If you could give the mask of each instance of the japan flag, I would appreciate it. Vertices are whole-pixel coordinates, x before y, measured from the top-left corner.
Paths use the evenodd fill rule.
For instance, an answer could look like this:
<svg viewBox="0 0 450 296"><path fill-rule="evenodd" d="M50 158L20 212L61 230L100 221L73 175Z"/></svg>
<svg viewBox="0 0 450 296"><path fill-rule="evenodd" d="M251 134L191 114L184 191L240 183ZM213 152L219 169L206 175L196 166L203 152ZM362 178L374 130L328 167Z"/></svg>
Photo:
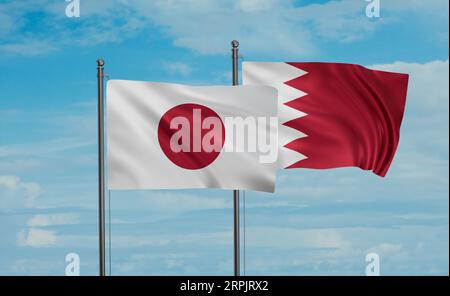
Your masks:
<svg viewBox="0 0 450 296"><path fill-rule="evenodd" d="M266 86L191 86L174 84L119 80L109 80L107 86L107 168L109 189L171 189L194 188L249 189L260 191L273 192L277 165L278 142L277 101L277 89Z"/></svg>

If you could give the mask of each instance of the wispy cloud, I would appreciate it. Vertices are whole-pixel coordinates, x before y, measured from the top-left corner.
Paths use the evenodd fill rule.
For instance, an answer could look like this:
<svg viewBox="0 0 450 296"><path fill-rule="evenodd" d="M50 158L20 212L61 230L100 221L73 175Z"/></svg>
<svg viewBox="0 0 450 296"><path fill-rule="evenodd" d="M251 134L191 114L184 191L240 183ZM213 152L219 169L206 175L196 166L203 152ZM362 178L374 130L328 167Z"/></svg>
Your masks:
<svg viewBox="0 0 450 296"><path fill-rule="evenodd" d="M0 52L10 53L19 55L28 56L35 56L49 53L56 50L55 46L48 40L23 39L17 42L0 45Z"/></svg>
<svg viewBox="0 0 450 296"><path fill-rule="evenodd" d="M81 6L82 16L78 19L67 19L64 13L66 3L34 0L26 4L14 4L8 3L0 5L0 14L12 16L21 21L12 26L10 17L5 17L0 27L0 33L5 41L0 46L1 51L25 55L42 54L58 48L74 45L79 46L88 46L104 43L120 42L139 34L150 34L149 29L162 31L172 39L174 45L190 49L203 54L222 54L228 52L229 40L236 39L245 40L245 50L249 53L275 53L300 57L313 55L318 51L317 43L322 41L349 42L369 38L380 28L399 21L399 15L423 18L433 15L433 22L443 25L449 21L442 4L449 6L441 1L414 2L394 1L383 2L383 17L375 22L367 18L364 12L367 2L350 0L338 1L330 1L320 4L308 4L297 6L293 1L279 0L242 0L234 2L218 0L212 1L196 0L174 1L153 1L131 0L126 2L101 0L95 1L83 1ZM35 29L31 37L23 32L26 25L29 21L28 16L34 12L43 12L42 20L34 20ZM441 39L442 35L435 38Z"/></svg>
<svg viewBox="0 0 450 296"><path fill-rule="evenodd" d="M19 232L17 236L17 242L19 246L34 247L50 247L54 245L57 239L53 231L44 230L36 228L30 228L30 229Z"/></svg>
<svg viewBox="0 0 450 296"><path fill-rule="evenodd" d="M65 14L66 1L33 0L25 2L8 2L0 4L0 15L8 15L8 18L0 18L0 33L3 39L0 43L0 52L18 55L31 56L46 54L70 46L92 46L103 43L115 43L134 36L145 24L140 17L134 17L132 8L124 5L119 1L82 1L82 18L67 18ZM12 26L10 17L17 21Z"/></svg>
<svg viewBox="0 0 450 296"><path fill-rule="evenodd" d="M168 63L164 63L164 66L169 73L173 75L177 75L186 76L190 75L192 73L192 69L191 68L188 64L180 62L166 62Z"/></svg>
<svg viewBox="0 0 450 296"><path fill-rule="evenodd" d="M0 200L0 208L2 209L14 207L31 207L35 204L35 200L41 193L41 188L39 184L34 182L25 182L21 180L18 176L6 175L0 175L0 192L2 196Z"/></svg>
<svg viewBox="0 0 450 296"><path fill-rule="evenodd" d="M39 214L31 217L27 223L28 227L40 227L60 225L70 225L79 223L79 218L77 214L73 213L61 213L57 214Z"/></svg>

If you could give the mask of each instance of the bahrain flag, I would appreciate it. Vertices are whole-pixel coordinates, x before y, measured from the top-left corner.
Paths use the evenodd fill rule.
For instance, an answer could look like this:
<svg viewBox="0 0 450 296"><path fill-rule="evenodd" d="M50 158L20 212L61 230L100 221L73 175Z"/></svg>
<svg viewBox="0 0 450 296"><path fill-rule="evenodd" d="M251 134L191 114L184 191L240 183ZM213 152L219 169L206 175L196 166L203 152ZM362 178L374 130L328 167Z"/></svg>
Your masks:
<svg viewBox="0 0 450 296"><path fill-rule="evenodd" d="M279 119L279 168L302 168L323 169L354 166L366 170L371 170L379 176L385 176L391 164L399 142L399 133L405 106L408 82L408 74L402 74L371 70L358 65L337 63L301 62L284 63L280 62L243 62L243 85L268 85L278 89Z"/></svg>
<svg viewBox="0 0 450 296"><path fill-rule="evenodd" d="M277 131L278 127L277 114L277 91L274 87L262 86L192 86L174 84L119 80L109 80L107 84L107 157L108 189L172 189L195 188L251 189L259 191L273 192L277 166Z"/></svg>

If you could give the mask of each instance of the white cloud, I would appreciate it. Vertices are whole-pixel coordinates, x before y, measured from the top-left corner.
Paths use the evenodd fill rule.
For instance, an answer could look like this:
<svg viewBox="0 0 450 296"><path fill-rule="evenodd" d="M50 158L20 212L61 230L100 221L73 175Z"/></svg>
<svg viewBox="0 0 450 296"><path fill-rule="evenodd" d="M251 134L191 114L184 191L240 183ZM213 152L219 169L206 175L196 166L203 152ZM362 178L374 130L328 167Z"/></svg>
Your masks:
<svg viewBox="0 0 450 296"><path fill-rule="evenodd" d="M365 17L364 8L368 4L364 1L347 0L297 6L292 0L241 0L233 2L217 0L150 1L143 0L113 1L106 0L84 1L81 6L82 17L76 20L66 18L64 14L65 2L34 0L30 4L25 5L7 3L0 6L0 14L11 15L20 21L11 26L11 21L5 18L0 33L6 41L0 46L0 50L28 55L48 52L60 47L75 45L85 46L108 42L118 42L134 36L138 33L146 32L146 28L159 28L173 40L174 45L190 49L203 54L220 54L229 52L229 41L233 39L245 40L241 47L248 53L256 52L271 53L276 52L285 56L294 55L298 57L313 55L317 49L317 40L331 40L339 42L349 42L367 38L382 26L401 21L403 16L414 18L426 18L427 23L448 24L448 3L441 1L410 1L406 4L402 1L385 1L382 5L383 17L374 22ZM26 13L32 11L45 12L44 21L35 25L40 29L44 24L52 29L51 34L46 34L46 29L35 33L31 39L20 30L26 22ZM69 22L76 22L77 27L68 29Z"/></svg>
<svg viewBox="0 0 450 296"><path fill-rule="evenodd" d="M248 12L263 11L261 10L275 9L281 4L285 4L289 1L269 0L239 0L235 1L235 8L244 11Z"/></svg>
<svg viewBox="0 0 450 296"><path fill-rule="evenodd" d="M30 227L41 227L45 226L64 225L68 225L75 224L79 223L79 220L78 215L69 213L62 213L60 214L37 215L31 217L28 222L27 225Z"/></svg>
<svg viewBox="0 0 450 296"><path fill-rule="evenodd" d="M166 253L166 257L159 254L155 254L147 252L143 253L132 253L125 262L120 262L113 267L117 274L139 274L148 268L149 264L153 266L163 264L155 274L160 275L175 271L178 274L201 274L196 266L191 262L198 262L199 258L202 255L197 252L190 252L183 250L177 253Z"/></svg>
<svg viewBox="0 0 450 296"><path fill-rule="evenodd" d="M365 14L364 10L367 3L362 1L332 1L322 4L317 4L295 9L295 14L292 15L292 18L301 17L306 25L308 22L319 37L340 42L351 42L367 38L381 26L390 22L389 18L382 17L375 23L369 21Z"/></svg>
<svg viewBox="0 0 450 296"><path fill-rule="evenodd" d="M57 240L57 237L53 231L51 231L35 228L30 228L27 230L23 230L18 233L17 238L17 245L25 247L50 247L56 244Z"/></svg>
<svg viewBox="0 0 450 296"><path fill-rule="evenodd" d="M231 200L227 200L226 198L201 195L186 194L163 192L156 193L150 193L145 197L145 201L150 205L155 208L162 211L173 211L177 212L197 210L214 209L231 208Z"/></svg>
<svg viewBox="0 0 450 296"><path fill-rule="evenodd" d="M21 258L11 262L11 263L2 273L18 275L36 275L40 276L50 274L63 274L64 269L59 266L55 260L30 259L25 259Z"/></svg>
<svg viewBox="0 0 450 296"><path fill-rule="evenodd" d="M0 15L6 14L15 19L14 26L8 26L7 20L0 22L0 33L4 41L0 43L0 52L20 55L31 56L48 53L67 46L91 46L106 42L114 43L133 36L145 25L138 16L134 17L132 9L118 1L114 2L101 0L95 1L82 1L81 6L82 17L74 19L67 18L65 14L66 1L33 0L24 2L16 1L0 4ZM33 26L31 30L23 28L31 22L27 16L33 13L39 13L42 17L33 19Z"/></svg>
<svg viewBox="0 0 450 296"><path fill-rule="evenodd" d="M0 10L0 37L6 36L7 35L14 29L14 25L15 25L13 17L9 15L4 11Z"/></svg>
<svg viewBox="0 0 450 296"><path fill-rule="evenodd" d="M382 243L375 246L373 247L368 250L367 253L371 253L373 252L378 254L383 257L386 256L394 255L402 251L402 245L400 244Z"/></svg>
<svg viewBox="0 0 450 296"><path fill-rule="evenodd" d="M12 172L29 170L29 169L38 167L41 163L39 160L33 159L5 159L4 157L0 163L0 172Z"/></svg>
<svg viewBox="0 0 450 296"><path fill-rule="evenodd" d="M0 208L5 209L5 208L24 207L33 207L35 200L41 193L41 188L39 184L34 182L26 182L22 181L19 177L10 175L0 175L0 192L2 196L0 200Z"/></svg>
<svg viewBox="0 0 450 296"><path fill-rule="evenodd" d="M187 64L180 62L167 62L169 63L165 63L164 65L166 69L170 74L177 75L186 76L190 75L192 71L191 67Z"/></svg>
<svg viewBox="0 0 450 296"><path fill-rule="evenodd" d="M289 228L273 227L249 227L246 229L247 237L246 244L249 248L258 247L273 248L278 250L301 249L305 248L312 249L345 249L349 247L350 243L342 237L340 233L333 229L310 229L302 230ZM178 246L183 247L194 246L203 241L208 241L208 245L213 246L228 246L232 236L231 230L229 231L207 232L196 232L194 231L185 233L181 231L176 233L148 235L114 234L113 241L114 248L119 249L134 247L170 247ZM18 234L18 242L22 243L25 242L32 246L44 246L51 245L61 247L77 247L85 245L88 242L95 242L98 236L84 235L66 235L44 230L37 228L30 228L27 232L23 230Z"/></svg>
<svg viewBox="0 0 450 296"><path fill-rule="evenodd" d="M61 213L59 214L40 214L32 216L27 223L28 228L20 230L17 234L17 245L24 247L42 248L52 247L65 244L61 241L67 236L59 235L54 231L43 229L41 228L43 227L59 225L70 225L79 223L78 215L70 213Z"/></svg>
<svg viewBox="0 0 450 296"><path fill-rule="evenodd" d="M25 156L47 155L50 153L59 152L74 149L82 148L87 146L96 145L96 140L84 138L58 138L40 142L36 142L31 145L29 144L16 144L10 145L0 146L0 157Z"/></svg>
<svg viewBox="0 0 450 296"><path fill-rule="evenodd" d="M0 176L0 184L10 190L16 190L19 186L20 182L20 178L19 178L15 176Z"/></svg>
<svg viewBox="0 0 450 296"><path fill-rule="evenodd" d="M364 13L367 2L350 0L338 1L331 1L321 4L312 4L296 7L293 1L277 0L242 0L232 3L225 1L210 1L196 0L174 1L158 1L152 2L137 0L128 2L147 19L158 25L173 38L175 45L191 49L201 53L208 54L225 53L229 51L229 40L235 39L246 40L242 45L246 52L276 52L284 55L309 56L315 53L317 39L333 40L339 42L350 42L361 39L365 39L382 26L398 21L399 17L413 13L417 15L427 15L431 12L440 16L432 20L441 23L446 19L445 9L439 10L444 4L438 1L433 1L426 5L417 1L410 2L406 5L400 1L383 2L383 9L389 12L376 22L370 21Z"/></svg>
<svg viewBox="0 0 450 296"><path fill-rule="evenodd" d="M311 54L314 48L308 30L298 22L292 22L288 16L292 13L279 5L281 1L275 1L271 4L263 5L256 10L254 5L248 1L235 4L223 1L210 1L206 3L195 1L165 1L151 2L138 0L130 2L147 19L155 23L173 38L174 45L191 49L202 54L217 54L228 53L230 46L229 42L234 39L245 40L245 51L270 52L277 51L281 53L296 53L302 55Z"/></svg>
<svg viewBox="0 0 450 296"><path fill-rule="evenodd" d="M311 249L344 249L350 247L350 242L344 239L338 231L334 229L299 229L275 227L266 226L264 227L249 227L246 229L247 237L246 245L250 248L255 248L259 247L272 248L279 250L286 249L302 249L306 248Z"/></svg>
<svg viewBox="0 0 450 296"><path fill-rule="evenodd" d="M56 49L49 40L22 39L22 40L16 42L0 45L0 52L11 53L26 56L34 56L49 53Z"/></svg>

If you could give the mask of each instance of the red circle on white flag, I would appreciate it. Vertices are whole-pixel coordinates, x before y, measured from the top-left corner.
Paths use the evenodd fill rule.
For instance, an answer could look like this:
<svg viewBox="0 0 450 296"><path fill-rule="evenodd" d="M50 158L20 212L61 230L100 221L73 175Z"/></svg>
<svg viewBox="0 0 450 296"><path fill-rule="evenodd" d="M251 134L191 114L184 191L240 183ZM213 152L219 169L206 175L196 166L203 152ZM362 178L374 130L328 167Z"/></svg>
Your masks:
<svg viewBox="0 0 450 296"><path fill-rule="evenodd" d="M209 165L217 159L223 147L225 139L225 128L223 122L217 113L208 107L198 104L189 103L176 106L170 109L161 117L158 127L158 139L161 149L168 159L176 165L185 169L194 170L203 168Z"/></svg>

